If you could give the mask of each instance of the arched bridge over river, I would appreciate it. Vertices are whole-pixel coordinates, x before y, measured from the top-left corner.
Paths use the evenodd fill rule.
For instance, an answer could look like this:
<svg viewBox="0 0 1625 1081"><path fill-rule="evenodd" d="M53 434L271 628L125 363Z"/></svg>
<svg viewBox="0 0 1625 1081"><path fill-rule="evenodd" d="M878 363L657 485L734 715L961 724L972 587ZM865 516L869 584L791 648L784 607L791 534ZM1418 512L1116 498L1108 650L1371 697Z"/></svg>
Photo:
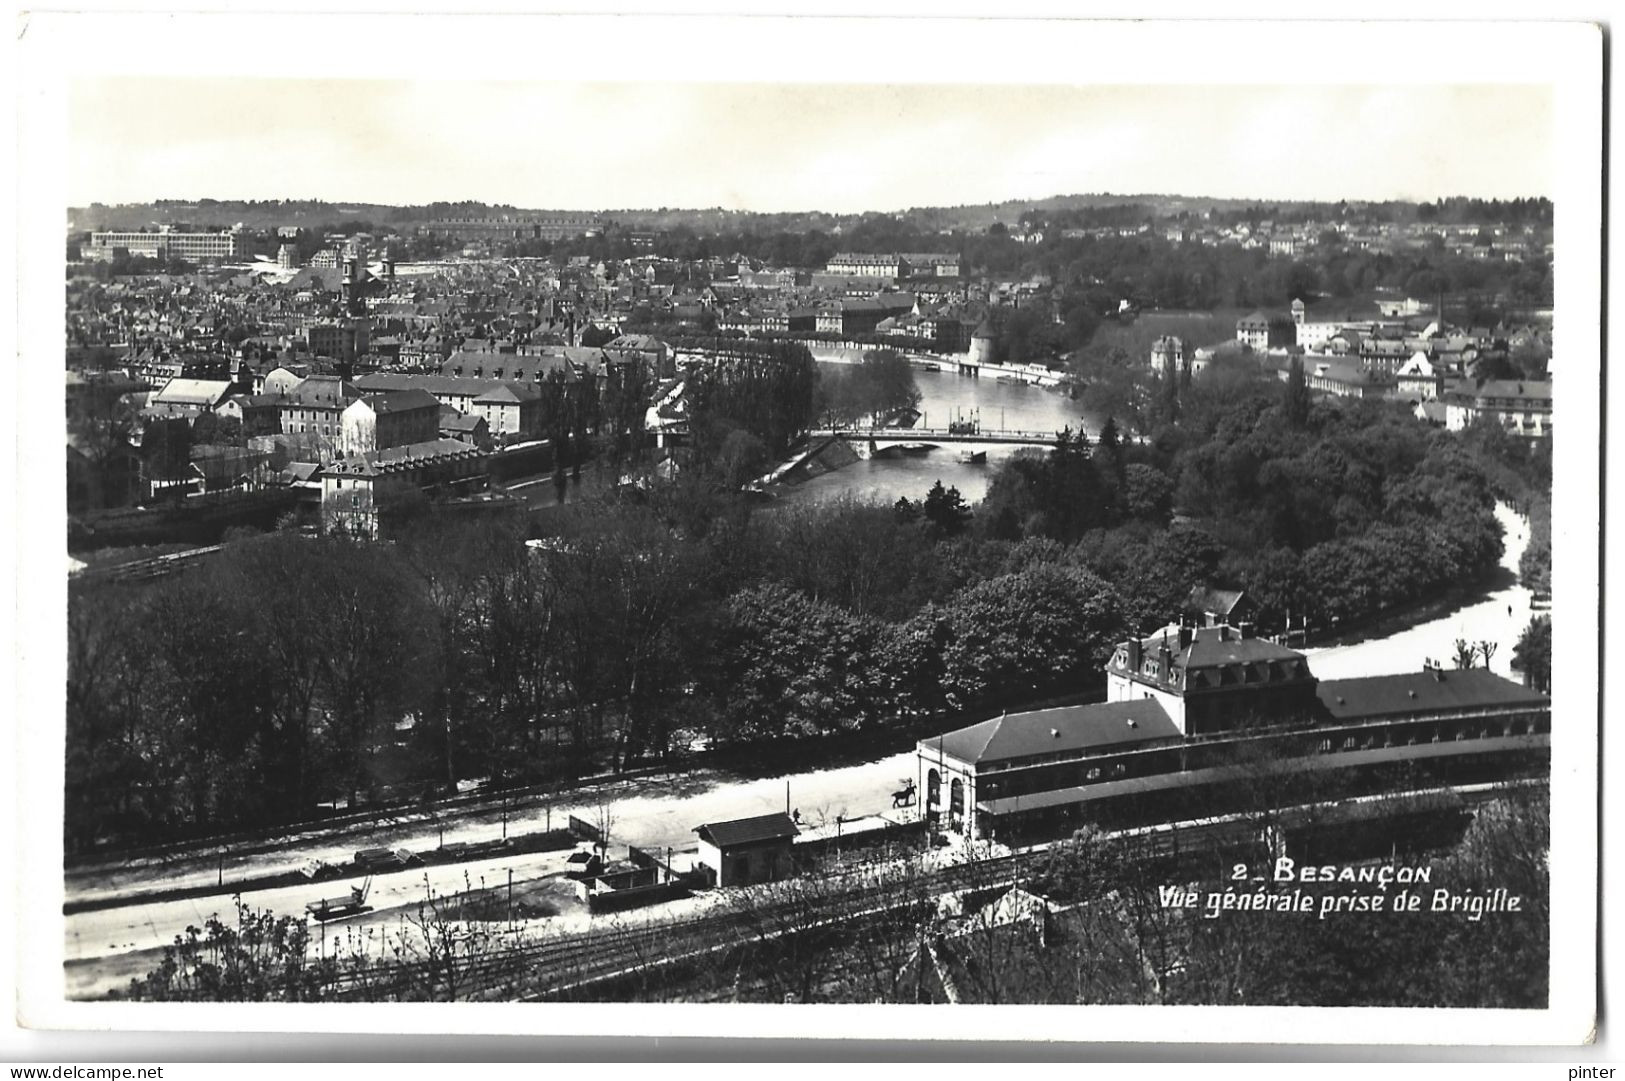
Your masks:
<svg viewBox="0 0 1625 1081"><path fill-rule="evenodd" d="M1060 434L1052 431L981 429L967 431L942 428L859 427L838 429L815 429L810 434L810 440L816 442L833 438L868 442L876 445L969 443L1044 446L1055 446Z"/></svg>

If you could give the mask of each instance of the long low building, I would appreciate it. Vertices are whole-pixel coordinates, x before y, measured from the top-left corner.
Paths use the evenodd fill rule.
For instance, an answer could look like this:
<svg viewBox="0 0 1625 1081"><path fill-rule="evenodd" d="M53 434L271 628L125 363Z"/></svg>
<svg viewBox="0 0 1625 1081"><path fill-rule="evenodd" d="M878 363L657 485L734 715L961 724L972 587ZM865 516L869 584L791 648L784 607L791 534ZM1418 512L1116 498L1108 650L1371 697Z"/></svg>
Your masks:
<svg viewBox="0 0 1625 1081"><path fill-rule="evenodd" d="M1319 682L1303 654L1233 626L1178 627L1120 644L1107 668L1110 702L1001 715L918 742L915 752L924 813L938 828L975 839L1061 832L1087 820L1120 821L1122 804L1152 820L1175 809L1182 794L1232 783L1260 769L1288 775L1368 773L1396 768L1487 773L1544 761L1549 748L1550 698L1484 670L1428 667L1418 672Z"/></svg>
<svg viewBox="0 0 1625 1081"><path fill-rule="evenodd" d="M535 214L517 214L482 217L446 218L427 221L418 226L420 233L443 236L461 241L478 240L529 240L534 239L557 240L596 235L605 229L605 219L594 213L554 212Z"/></svg>
<svg viewBox="0 0 1625 1081"><path fill-rule="evenodd" d="M1476 386L1468 386L1444 396L1447 429L1454 431L1465 429L1481 418L1497 423L1509 434L1533 438L1547 438L1552 434L1553 393L1551 381L1490 380Z"/></svg>
<svg viewBox="0 0 1625 1081"><path fill-rule="evenodd" d="M157 231L112 231L92 233L90 247L93 255L110 259L116 251L122 249L130 254L154 258L176 257L189 260L244 260L252 254L247 236L241 228L212 232L181 232L164 229Z"/></svg>

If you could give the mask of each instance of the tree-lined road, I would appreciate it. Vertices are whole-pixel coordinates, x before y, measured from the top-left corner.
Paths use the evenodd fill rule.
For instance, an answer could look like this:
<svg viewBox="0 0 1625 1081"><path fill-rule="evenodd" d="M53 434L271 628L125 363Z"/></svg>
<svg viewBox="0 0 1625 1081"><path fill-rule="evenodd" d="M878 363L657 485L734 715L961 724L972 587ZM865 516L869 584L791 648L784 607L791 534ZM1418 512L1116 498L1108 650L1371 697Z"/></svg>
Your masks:
<svg viewBox="0 0 1625 1081"><path fill-rule="evenodd" d="M1534 614L1531 591L1517 579L1518 563L1529 541L1529 524L1504 503L1497 503L1494 513L1503 530L1505 551L1500 562L1501 583L1480 598L1456 606L1443 613L1396 629L1379 628L1372 637L1354 638L1345 643L1306 649L1313 673L1320 679L1337 679L1420 670L1426 658L1448 666L1453 665L1457 638L1475 643L1486 640L1496 644L1489 667L1498 674L1511 679L1521 678L1510 668L1515 645Z"/></svg>

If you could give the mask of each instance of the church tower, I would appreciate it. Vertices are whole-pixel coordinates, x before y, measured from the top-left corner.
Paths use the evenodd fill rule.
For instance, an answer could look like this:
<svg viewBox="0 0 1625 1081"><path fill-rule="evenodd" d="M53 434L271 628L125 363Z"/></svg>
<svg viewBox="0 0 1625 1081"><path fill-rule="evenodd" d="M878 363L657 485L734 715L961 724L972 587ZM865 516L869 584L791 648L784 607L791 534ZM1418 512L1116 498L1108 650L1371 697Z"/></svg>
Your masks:
<svg viewBox="0 0 1625 1081"><path fill-rule="evenodd" d="M343 317L345 330L342 341L340 379L353 379L357 359L370 349L370 326L365 299L366 283L371 279L366 268L364 245L358 238L352 238L346 245L343 260L342 294L344 309Z"/></svg>

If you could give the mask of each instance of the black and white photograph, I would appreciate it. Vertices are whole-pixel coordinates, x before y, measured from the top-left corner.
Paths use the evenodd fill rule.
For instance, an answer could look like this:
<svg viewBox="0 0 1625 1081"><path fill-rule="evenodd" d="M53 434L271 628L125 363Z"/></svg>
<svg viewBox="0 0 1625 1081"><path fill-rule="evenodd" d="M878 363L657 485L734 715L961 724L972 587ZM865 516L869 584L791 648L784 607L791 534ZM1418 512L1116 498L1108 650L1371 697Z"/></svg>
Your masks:
<svg viewBox="0 0 1625 1081"><path fill-rule="evenodd" d="M51 250L18 258L33 333L21 354L32 387L65 352L65 425L44 405L22 460L44 499L20 581L44 613L17 660L39 676L19 757L22 1014L50 1027L330 1029L407 1030L670 1031L739 1035L726 1004L760 1005L763 1032L900 1034L1006 1038L1583 1043L1596 1018L1602 41L1593 27L1530 24L1094 24L1061 20L711 19L691 38L656 20L323 17L61 18L39 24L40 98L23 136L54 141L19 210Z"/></svg>

